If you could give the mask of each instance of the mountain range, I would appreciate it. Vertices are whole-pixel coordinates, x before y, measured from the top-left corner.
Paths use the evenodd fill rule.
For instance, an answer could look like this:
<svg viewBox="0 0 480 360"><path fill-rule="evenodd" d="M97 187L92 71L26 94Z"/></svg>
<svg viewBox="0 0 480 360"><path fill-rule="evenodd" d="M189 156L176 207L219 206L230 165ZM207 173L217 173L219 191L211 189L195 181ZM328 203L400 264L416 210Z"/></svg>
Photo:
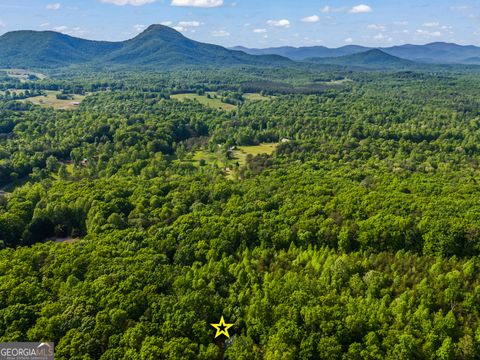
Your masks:
<svg viewBox="0 0 480 360"><path fill-rule="evenodd" d="M161 25L152 25L139 35L132 39L120 42L110 42L86 40L51 31L17 31L6 33L0 37L0 67L50 68L83 64L110 65L121 65L135 67L170 67L190 65L220 66L247 65L285 65L293 62L289 59L276 55L268 55L254 56L241 51L230 50L220 46L198 42L187 38L179 32L169 27Z"/></svg>
<svg viewBox="0 0 480 360"><path fill-rule="evenodd" d="M282 47L262 49L251 49L243 47L237 47L229 49L219 46L191 40L172 28L161 25L152 25L132 39L119 42L95 41L78 38L52 31L13 31L0 36L0 68L22 68L43 69L65 67L76 65L93 65L103 67L119 66L133 68L146 68L162 69L188 66L217 67L227 67L239 65L266 66L292 66L299 62L312 64L346 66L379 69L388 69L411 68L423 63L436 64L480 64L480 47L445 43L434 43L423 45L406 45L383 48L373 48L351 45L333 49L321 46L309 47Z"/></svg>
<svg viewBox="0 0 480 360"><path fill-rule="evenodd" d="M472 46L465 46L452 43L435 42L424 45L412 45L408 44L399 46L377 48L384 53L400 58L420 63L441 64L480 64L480 47ZM260 49L254 49L238 46L231 49L242 51L249 54L256 55L276 54L297 61L302 61L314 58L334 58L362 53L376 48L372 48L354 45L349 45L338 48L330 48L322 46L304 47L280 47Z"/></svg>

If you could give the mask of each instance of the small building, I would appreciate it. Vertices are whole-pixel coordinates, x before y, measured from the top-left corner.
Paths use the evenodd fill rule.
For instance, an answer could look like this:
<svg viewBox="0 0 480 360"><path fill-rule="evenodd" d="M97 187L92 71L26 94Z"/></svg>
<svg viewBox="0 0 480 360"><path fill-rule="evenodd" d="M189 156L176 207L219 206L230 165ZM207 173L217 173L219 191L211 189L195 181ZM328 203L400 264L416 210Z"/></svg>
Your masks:
<svg viewBox="0 0 480 360"><path fill-rule="evenodd" d="M282 138L280 142L283 143L287 143L291 141L290 139L286 138Z"/></svg>

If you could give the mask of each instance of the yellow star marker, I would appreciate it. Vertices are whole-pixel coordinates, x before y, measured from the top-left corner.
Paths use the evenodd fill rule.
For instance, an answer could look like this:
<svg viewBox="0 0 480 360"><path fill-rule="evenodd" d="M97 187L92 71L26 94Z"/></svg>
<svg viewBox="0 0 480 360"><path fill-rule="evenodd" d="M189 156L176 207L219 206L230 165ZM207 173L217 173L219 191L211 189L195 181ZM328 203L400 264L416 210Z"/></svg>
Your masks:
<svg viewBox="0 0 480 360"><path fill-rule="evenodd" d="M222 314L221 318L220 323L216 324L212 324L210 325L216 329L216 333L215 338L216 338L223 334L224 335L228 338L230 337L228 331L228 329L234 325L235 324L226 324L224 318Z"/></svg>

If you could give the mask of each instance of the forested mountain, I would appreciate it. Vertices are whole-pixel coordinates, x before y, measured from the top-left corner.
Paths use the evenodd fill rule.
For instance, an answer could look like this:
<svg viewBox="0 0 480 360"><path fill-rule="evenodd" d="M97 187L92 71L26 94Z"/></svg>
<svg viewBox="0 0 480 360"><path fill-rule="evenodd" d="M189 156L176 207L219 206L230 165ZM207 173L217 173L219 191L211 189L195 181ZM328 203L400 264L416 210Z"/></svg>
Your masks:
<svg viewBox="0 0 480 360"><path fill-rule="evenodd" d="M152 25L139 35L133 39L123 43L119 50L113 52L105 57L103 61L110 63L133 65L165 65L169 66L188 65L195 65L214 66L219 67L231 65L264 65L287 64L290 62L275 55L253 56L237 51L228 50L220 46L202 43L190 40L174 29L161 25Z"/></svg>
<svg viewBox="0 0 480 360"><path fill-rule="evenodd" d="M413 69L417 64L411 61L399 58L388 54L378 49L373 49L365 52L357 53L352 55L329 58L318 58L308 59L305 61L323 64L328 64L339 65L349 67L358 67L380 69Z"/></svg>
<svg viewBox="0 0 480 360"><path fill-rule="evenodd" d="M208 67L222 67L236 65L267 65L272 66L289 64L290 60L275 55L253 56L237 51L229 50L219 46L197 42L189 39L173 29L162 25L152 25L133 39L122 42L106 42L85 40L54 32L19 31L7 33L0 37L0 67L43 68L51 68L78 64L102 66L122 65L128 67L166 67L194 65Z"/></svg>
<svg viewBox="0 0 480 360"><path fill-rule="evenodd" d="M299 61L321 58L326 60L315 60L319 64L365 66L381 68L398 68L409 64L404 59L425 63L450 63L479 64L480 48L472 46L462 46L454 44L434 43L421 46L417 45L406 45L380 49L383 53L393 56L388 59L377 52L369 52L370 48L352 45L331 49L322 46L297 48L289 47L262 49L250 49L243 47L227 49L220 46L193 41L175 30L164 25L152 25L133 39L121 42L94 41L77 38L51 31L18 31L6 33L0 37L0 67L13 68L55 68L76 65L103 67L120 66L124 68L139 67L157 69L161 69L184 66L225 67L240 65L271 66L286 66L293 65L289 59ZM345 57L361 53L368 54L350 58Z"/></svg>
<svg viewBox="0 0 480 360"><path fill-rule="evenodd" d="M424 45L408 45L396 46L383 49L386 52L392 55L415 61L429 63L471 63L471 58L478 57L480 56L480 47L472 46L464 46L451 43L436 42Z"/></svg>
<svg viewBox="0 0 480 360"><path fill-rule="evenodd" d="M408 60L419 62L441 64L451 64L455 63L462 64L478 64L480 55L480 47L472 46L465 46L449 43L436 42L424 45L403 45L390 47L378 48L388 54ZM350 45L338 48L328 48L320 46L310 47L301 47L297 48L291 47L286 47L259 49L252 49L241 47L232 48L256 55L275 54L287 57L293 60L305 60L309 58L330 58L344 56L364 52L372 48Z"/></svg>
<svg viewBox="0 0 480 360"><path fill-rule="evenodd" d="M0 38L0 67L41 68L58 67L89 62L96 58L116 50L122 47L122 43L117 43L85 40L77 38L51 31L38 32L36 31L17 31L4 34Z"/></svg>

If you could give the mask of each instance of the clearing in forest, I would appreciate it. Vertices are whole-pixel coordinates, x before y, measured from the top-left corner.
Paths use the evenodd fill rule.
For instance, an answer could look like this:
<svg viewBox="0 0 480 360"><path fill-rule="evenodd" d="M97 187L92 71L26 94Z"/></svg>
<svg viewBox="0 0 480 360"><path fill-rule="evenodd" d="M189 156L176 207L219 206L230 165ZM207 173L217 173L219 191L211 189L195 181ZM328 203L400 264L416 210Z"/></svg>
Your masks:
<svg viewBox="0 0 480 360"><path fill-rule="evenodd" d="M21 100L20 101L26 102L30 102L36 105L39 105L43 107L52 107L56 109L67 110L73 109L77 107L84 100L86 96L84 95L72 95L72 99L62 100L57 98L57 94L61 93L58 91L45 91L45 95L36 96Z"/></svg>
<svg viewBox="0 0 480 360"><path fill-rule="evenodd" d="M236 160L243 167L246 163L246 159L248 155L256 156L262 154L266 154L271 155L275 150L279 143L261 143L263 144L252 146L241 146L237 147L234 151L234 156Z"/></svg>
<svg viewBox="0 0 480 360"><path fill-rule="evenodd" d="M279 143L261 143L263 144L252 146L238 146L231 150L231 154L228 156L219 152L210 152L206 150L200 150L195 152L192 159L195 166L199 166L201 161L208 165L214 164L215 166L229 168L234 167L238 162L239 166L244 166L248 155L257 156L255 155L266 154L271 155L275 150Z"/></svg>
<svg viewBox="0 0 480 360"><path fill-rule="evenodd" d="M265 96L259 93L247 93L243 95L243 98L248 101L264 101L273 99L276 96Z"/></svg>
<svg viewBox="0 0 480 360"><path fill-rule="evenodd" d="M177 100L181 101L186 100L195 100L204 105L216 109L225 110L229 111L234 110L237 108L235 105L223 103L220 96L217 98L214 97L218 95L214 92L209 92L204 95L199 95L195 93L188 93L171 95L171 98ZM206 96L209 95L210 97Z"/></svg>

